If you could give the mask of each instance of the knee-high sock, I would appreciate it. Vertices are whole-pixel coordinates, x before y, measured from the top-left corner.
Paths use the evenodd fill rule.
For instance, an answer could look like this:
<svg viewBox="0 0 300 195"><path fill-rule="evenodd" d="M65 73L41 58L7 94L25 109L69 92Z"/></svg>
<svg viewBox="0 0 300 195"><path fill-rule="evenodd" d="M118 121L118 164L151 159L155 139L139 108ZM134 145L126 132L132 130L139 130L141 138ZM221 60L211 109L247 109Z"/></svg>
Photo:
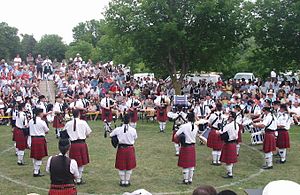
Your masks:
<svg viewBox="0 0 300 195"><path fill-rule="evenodd" d="M279 149L279 154L281 158L281 161L285 161L286 159L286 148L282 149Z"/></svg>
<svg viewBox="0 0 300 195"><path fill-rule="evenodd" d="M16 142L14 142L14 144L16 155L18 151L18 148L16 146Z"/></svg>
<svg viewBox="0 0 300 195"><path fill-rule="evenodd" d="M220 160L221 155L221 151L217 151L217 163L221 164L219 163L221 163Z"/></svg>
<svg viewBox="0 0 300 195"><path fill-rule="evenodd" d="M33 159L34 170L34 174L39 174L40 168L40 167L42 164L42 160L39 160Z"/></svg>
<svg viewBox="0 0 300 195"><path fill-rule="evenodd" d="M84 170L84 166L80 166L79 168L78 166L79 176L77 179L78 182L80 182L82 178L82 175Z"/></svg>
<svg viewBox="0 0 300 195"><path fill-rule="evenodd" d="M19 149L17 153L18 161L16 162L21 163L23 162L24 154L25 152L20 150Z"/></svg>
<svg viewBox="0 0 300 195"><path fill-rule="evenodd" d="M136 129L136 127L137 123L130 123L130 125L131 127Z"/></svg>
<svg viewBox="0 0 300 195"><path fill-rule="evenodd" d="M212 154L213 163L217 163L217 156L218 152L217 154L218 151L214 151L213 149Z"/></svg>
<svg viewBox="0 0 300 195"><path fill-rule="evenodd" d="M132 172L132 170L126 170L125 175L125 184L129 184L130 183L130 179Z"/></svg>
<svg viewBox="0 0 300 195"><path fill-rule="evenodd" d="M177 156L179 154L180 148L179 144L174 144L176 153Z"/></svg>
<svg viewBox="0 0 300 195"><path fill-rule="evenodd" d="M125 179L126 181L125 174L126 176L126 171L119 170L119 175L121 184L125 184Z"/></svg>
<svg viewBox="0 0 300 195"><path fill-rule="evenodd" d="M183 178L184 182L188 182L189 176L189 169L188 168L184 168L183 171Z"/></svg>
<svg viewBox="0 0 300 195"><path fill-rule="evenodd" d="M270 153L265 153L265 157L266 165L269 167L273 166L272 157L273 153L272 155L272 152L268 152Z"/></svg>
<svg viewBox="0 0 300 195"><path fill-rule="evenodd" d="M160 131L163 131L163 122L159 122L160 127Z"/></svg>
<svg viewBox="0 0 300 195"><path fill-rule="evenodd" d="M194 173L194 169L196 168L193 167L191 168L189 168L188 181L191 182L192 182Z"/></svg>
<svg viewBox="0 0 300 195"><path fill-rule="evenodd" d="M164 131L166 127L166 122L162 122L162 130Z"/></svg>
<svg viewBox="0 0 300 195"><path fill-rule="evenodd" d="M237 155L239 155L240 145L241 144L237 144L236 147L237 151Z"/></svg>
<svg viewBox="0 0 300 195"><path fill-rule="evenodd" d="M226 164L226 167L227 173L230 177L231 176L233 175L233 164L232 163L230 164Z"/></svg>

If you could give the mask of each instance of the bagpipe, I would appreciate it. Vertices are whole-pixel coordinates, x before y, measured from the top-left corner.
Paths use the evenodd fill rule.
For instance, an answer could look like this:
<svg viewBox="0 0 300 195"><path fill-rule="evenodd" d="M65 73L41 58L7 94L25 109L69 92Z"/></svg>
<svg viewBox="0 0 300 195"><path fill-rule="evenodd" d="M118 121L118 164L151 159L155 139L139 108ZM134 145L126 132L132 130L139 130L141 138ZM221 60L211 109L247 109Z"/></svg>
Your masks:
<svg viewBox="0 0 300 195"><path fill-rule="evenodd" d="M113 129L112 128L109 123L105 120L104 121L105 125L104 134L104 138L107 138L107 134L112 132Z"/></svg>

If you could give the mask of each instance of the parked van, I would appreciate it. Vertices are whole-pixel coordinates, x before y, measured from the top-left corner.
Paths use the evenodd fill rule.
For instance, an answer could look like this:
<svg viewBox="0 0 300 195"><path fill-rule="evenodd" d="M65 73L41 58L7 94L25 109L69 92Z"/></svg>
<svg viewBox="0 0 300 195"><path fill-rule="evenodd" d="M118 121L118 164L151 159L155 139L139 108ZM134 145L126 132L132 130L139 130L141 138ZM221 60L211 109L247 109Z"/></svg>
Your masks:
<svg viewBox="0 0 300 195"><path fill-rule="evenodd" d="M134 79L138 79L138 78L142 79L146 77L147 77L151 79L155 78L154 77L154 73L136 73L138 74L134 74Z"/></svg>
<svg viewBox="0 0 300 195"><path fill-rule="evenodd" d="M246 81L250 81L248 80L255 81L256 79L256 78L253 73L239 72L241 73L236 73L234 77L235 80L240 80L244 78Z"/></svg>

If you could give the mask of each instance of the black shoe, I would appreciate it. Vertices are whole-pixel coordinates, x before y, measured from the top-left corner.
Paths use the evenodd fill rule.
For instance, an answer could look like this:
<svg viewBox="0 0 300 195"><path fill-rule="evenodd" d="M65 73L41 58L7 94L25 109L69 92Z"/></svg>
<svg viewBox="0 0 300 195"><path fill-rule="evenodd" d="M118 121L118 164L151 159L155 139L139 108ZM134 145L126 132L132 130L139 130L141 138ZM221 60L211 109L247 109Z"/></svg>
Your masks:
<svg viewBox="0 0 300 195"><path fill-rule="evenodd" d="M86 183L86 182L81 179L80 182L76 182L76 185L82 185Z"/></svg>
<svg viewBox="0 0 300 195"><path fill-rule="evenodd" d="M40 172L37 174L33 174L33 177L43 177L45 175L40 173Z"/></svg>
<svg viewBox="0 0 300 195"><path fill-rule="evenodd" d="M216 166L221 166L221 163L216 163L212 162L211 165Z"/></svg>
<svg viewBox="0 0 300 195"><path fill-rule="evenodd" d="M124 187L125 187L125 184L122 184L121 180L119 183L119 186Z"/></svg>
<svg viewBox="0 0 300 195"><path fill-rule="evenodd" d="M188 181L188 184L191 185L192 183L192 181Z"/></svg>
<svg viewBox="0 0 300 195"><path fill-rule="evenodd" d="M270 169L273 169L273 166L267 166L265 165L261 168L266 170Z"/></svg>
<svg viewBox="0 0 300 195"><path fill-rule="evenodd" d="M17 165L22 166L27 165L23 162L17 162Z"/></svg>
<svg viewBox="0 0 300 195"><path fill-rule="evenodd" d="M287 161L286 160L282 161L283 160L277 160L276 163L279 164L283 164Z"/></svg>
<svg viewBox="0 0 300 195"><path fill-rule="evenodd" d="M221 176L225 179L232 179L234 177L231 175L226 174L225 176Z"/></svg>
<svg viewBox="0 0 300 195"><path fill-rule="evenodd" d="M128 187L132 185L131 184L130 181L128 184L124 184L124 187Z"/></svg>
<svg viewBox="0 0 300 195"><path fill-rule="evenodd" d="M186 180L184 180L183 179L182 184L187 185L190 183Z"/></svg>

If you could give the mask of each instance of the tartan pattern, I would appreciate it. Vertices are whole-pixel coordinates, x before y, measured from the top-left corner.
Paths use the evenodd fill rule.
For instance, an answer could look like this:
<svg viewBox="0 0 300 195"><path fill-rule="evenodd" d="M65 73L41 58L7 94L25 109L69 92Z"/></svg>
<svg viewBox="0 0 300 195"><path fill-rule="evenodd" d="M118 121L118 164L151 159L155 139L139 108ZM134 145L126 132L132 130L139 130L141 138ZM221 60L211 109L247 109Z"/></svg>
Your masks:
<svg viewBox="0 0 300 195"><path fill-rule="evenodd" d="M177 131L174 131L173 129L172 136L172 142L173 142L177 144L179 144L179 139L174 137L176 136L175 135Z"/></svg>
<svg viewBox="0 0 300 195"><path fill-rule="evenodd" d="M48 195L77 195L77 191L75 186L74 184L70 184L54 185L52 184L50 187L50 189L48 193ZM63 188L66 187L65 189Z"/></svg>
<svg viewBox="0 0 300 195"><path fill-rule="evenodd" d="M64 126L64 124L60 122L61 120L62 122L63 118L62 116L54 116L53 124L53 128L63 128Z"/></svg>
<svg viewBox="0 0 300 195"><path fill-rule="evenodd" d="M48 153L46 139L43 137L31 137L31 149L30 158L33 158L37 160L42 160L42 158L48 156Z"/></svg>
<svg viewBox="0 0 300 195"><path fill-rule="evenodd" d="M227 164L236 163L237 161L237 153L236 144L234 143L225 143L223 146L222 150L221 155L220 161Z"/></svg>
<svg viewBox="0 0 300 195"><path fill-rule="evenodd" d="M279 130L278 132L278 136L276 142L276 146L281 149L286 148L290 148L290 140L288 131L283 130Z"/></svg>
<svg viewBox="0 0 300 195"><path fill-rule="evenodd" d="M136 166L135 148L132 146L128 146L130 147L122 148L118 148L116 156L115 167L116 169L123 170L131 170L135 168Z"/></svg>
<svg viewBox="0 0 300 195"><path fill-rule="evenodd" d="M156 112L157 121L162 122L166 122L168 120L167 113L167 109L165 108L163 109L157 109ZM160 111L163 111L163 113L161 116Z"/></svg>
<svg viewBox="0 0 300 195"><path fill-rule="evenodd" d="M276 150L276 146L275 133L273 132L265 132L265 135L263 145L263 149L264 153L268 153Z"/></svg>
<svg viewBox="0 0 300 195"><path fill-rule="evenodd" d="M217 133L217 130L213 129L212 129L209 134L208 136L207 143L207 147L212 148L214 150L218 151L222 150L223 144L224 144L223 140L221 140L220 134Z"/></svg>
<svg viewBox="0 0 300 195"><path fill-rule="evenodd" d="M185 147L181 146L180 149L180 150L178 162L178 166L184 168L188 168L195 167L196 165L196 158L195 145L190 145Z"/></svg>
<svg viewBox="0 0 300 195"><path fill-rule="evenodd" d="M28 148L27 143L27 135L25 138L23 131L20 129L16 127L15 126L13 133L14 131L14 139L16 143L16 148L17 148L22 151Z"/></svg>
<svg viewBox="0 0 300 195"><path fill-rule="evenodd" d="M129 116L133 116L131 117L130 118L130 122L135 123L138 121L138 111L136 110L132 111L129 111Z"/></svg>
<svg viewBox="0 0 300 195"><path fill-rule="evenodd" d="M244 128L244 126L240 124L237 126L239 126L238 137L237 141L238 143L242 143L242 132Z"/></svg>
<svg viewBox="0 0 300 195"><path fill-rule="evenodd" d="M89 155L88 148L86 143L71 143L71 145L69 153L69 157L72 159L76 160L78 167L85 165L89 163Z"/></svg>
<svg viewBox="0 0 300 195"><path fill-rule="evenodd" d="M112 111L111 110L103 109L102 107L101 112L101 117L102 121L106 120L107 122L111 122L113 119ZM109 112L108 116L106 116L106 114L104 113Z"/></svg>

